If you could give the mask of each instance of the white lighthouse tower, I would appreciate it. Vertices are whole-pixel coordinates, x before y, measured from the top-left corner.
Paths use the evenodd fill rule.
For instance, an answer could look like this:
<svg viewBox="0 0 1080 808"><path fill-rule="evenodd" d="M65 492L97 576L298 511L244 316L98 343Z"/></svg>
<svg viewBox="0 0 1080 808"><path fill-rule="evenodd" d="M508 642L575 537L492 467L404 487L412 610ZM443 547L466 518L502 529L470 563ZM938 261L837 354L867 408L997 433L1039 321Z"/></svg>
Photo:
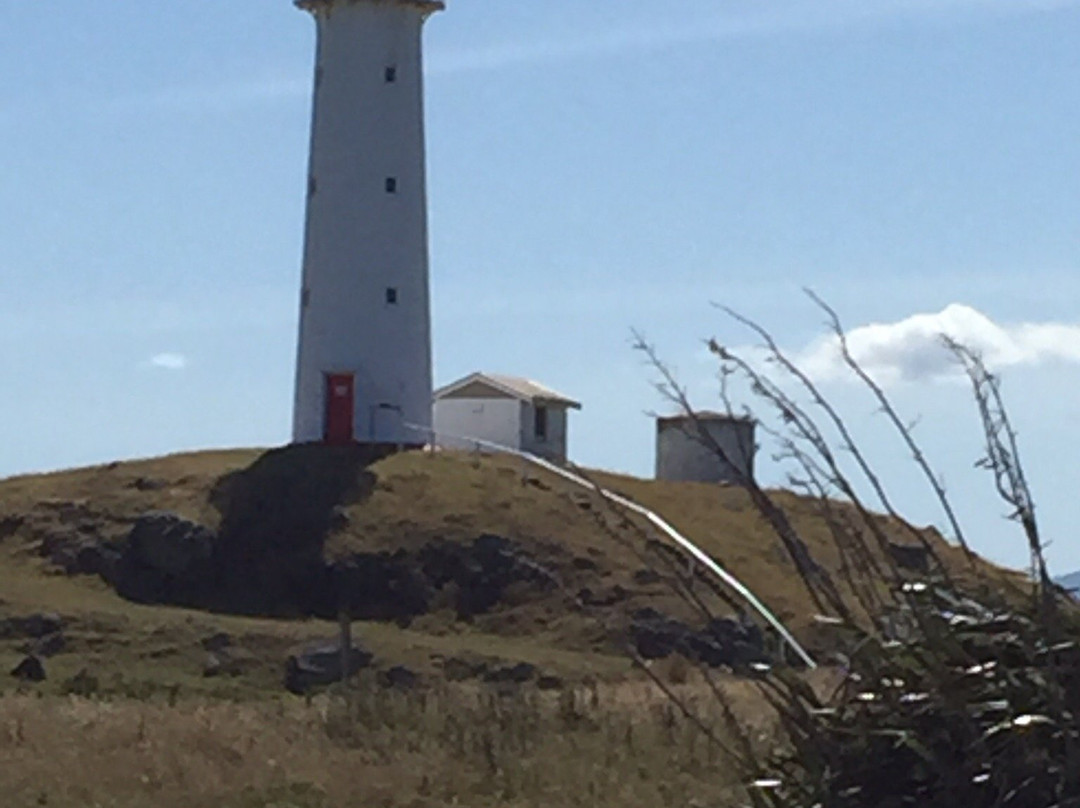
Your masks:
<svg viewBox="0 0 1080 808"><path fill-rule="evenodd" d="M295 442L314 442L407 445L423 443L432 420L432 387L421 31L427 17L445 6L435 0L296 0L297 6L312 13L317 23L317 46L293 436Z"/></svg>

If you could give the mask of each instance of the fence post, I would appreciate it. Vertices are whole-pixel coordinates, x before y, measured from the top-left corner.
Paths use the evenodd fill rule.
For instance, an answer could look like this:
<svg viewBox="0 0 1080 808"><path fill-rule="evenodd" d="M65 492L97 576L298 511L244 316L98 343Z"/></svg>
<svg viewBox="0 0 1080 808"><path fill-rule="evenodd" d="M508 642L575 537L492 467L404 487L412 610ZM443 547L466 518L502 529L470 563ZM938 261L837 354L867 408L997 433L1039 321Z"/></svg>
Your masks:
<svg viewBox="0 0 1080 808"><path fill-rule="evenodd" d="M340 562L334 566L335 573L338 605L339 647L341 671L341 689L347 712L351 715L352 704L350 682L352 650L352 623L348 595L347 578L345 568Z"/></svg>

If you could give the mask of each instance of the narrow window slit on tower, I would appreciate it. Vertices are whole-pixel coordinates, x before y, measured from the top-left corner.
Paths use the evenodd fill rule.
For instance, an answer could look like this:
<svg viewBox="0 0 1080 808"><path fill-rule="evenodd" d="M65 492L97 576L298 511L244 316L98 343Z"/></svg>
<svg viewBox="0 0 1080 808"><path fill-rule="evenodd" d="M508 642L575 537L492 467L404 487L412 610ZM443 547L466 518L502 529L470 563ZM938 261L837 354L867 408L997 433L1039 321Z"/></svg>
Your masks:
<svg viewBox="0 0 1080 808"><path fill-rule="evenodd" d="M397 191L397 177L388 177L385 181L385 188L387 193L391 194L395 194Z"/></svg>
<svg viewBox="0 0 1080 808"><path fill-rule="evenodd" d="M392 287L386 288L386 303L392 305L396 305L398 301L398 290Z"/></svg>
<svg viewBox="0 0 1080 808"><path fill-rule="evenodd" d="M385 79L386 83L395 83L397 79L397 70L396 66L387 66L385 69Z"/></svg>

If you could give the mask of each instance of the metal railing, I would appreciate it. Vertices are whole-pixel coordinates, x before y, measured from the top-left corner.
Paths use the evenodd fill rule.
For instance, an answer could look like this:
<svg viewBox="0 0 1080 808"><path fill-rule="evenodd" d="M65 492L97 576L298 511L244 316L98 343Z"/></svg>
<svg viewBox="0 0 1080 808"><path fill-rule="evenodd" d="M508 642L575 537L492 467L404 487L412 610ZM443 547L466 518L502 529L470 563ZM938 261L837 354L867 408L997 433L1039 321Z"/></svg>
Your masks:
<svg viewBox="0 0 1080 808"><path fill-rule="evenodd" d="M699 562L727 587L741 598L771 626L809 669L816 669L817 664L786 627L749 588L657 513L621 495L606 489L586 478L536 455L479 438L438 433L433 429L405 422L405 428L423 435L433 448L437 446L440 438L518 457L571 483L594 493L611 503L641 516Z"/></svg>

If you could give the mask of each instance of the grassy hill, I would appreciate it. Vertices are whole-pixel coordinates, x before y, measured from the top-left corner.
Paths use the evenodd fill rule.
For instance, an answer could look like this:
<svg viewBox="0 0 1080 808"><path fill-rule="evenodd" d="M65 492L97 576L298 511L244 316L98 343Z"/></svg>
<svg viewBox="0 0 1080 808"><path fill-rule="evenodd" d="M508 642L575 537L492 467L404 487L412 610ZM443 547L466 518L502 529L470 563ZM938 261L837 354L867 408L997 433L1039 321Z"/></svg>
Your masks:
<svg viewBox="0 0 1080 808"><path fill-rule="evenodd" d="M682 584L720 617L735 609L649 528L557 477L504 457L410 453L374 461L356 449L293 448L194 453L0 481L0 791L11 806L210 808L323 808L356 804L392 806L649 806L663 804L742 805L741 789L717 751L640 676L625 651L629 628L642 611L691 625L703 618L675 593ZM594 472L595 481L656 510L742 579L807 643L815 643L814 607L781 547L740 490L718 486L664 483ZM295 646L332 636L333 577L320 577L335 559L358 569L355 636L374 656L374 666L360 674L351 714L323 695L300 701L282 689L283 660ZM131 550L133 529L150 512L167 512L211 537L214 562L194 568L206 581L151 578L152 587L132 587L125 574L88 569L82 555L89 546L93 560ZM63 646L46 658L47 681L27 686L5 676L37 641L19 630L26 617L41 613L62 623ZM716 677L756 745L775 744L766 706L751 682L721 671ZM717 704L700 675L677 656L650 664L703 720L715 723ZM839 561L813 503L773 491L821 566L836 573ZM225 635L243 667L232 675L207 676L207 640ZM922 531L954 573L968 574L968 562L932 531ZM521 662L534 669L529 684L509 688L495 683ZM419 689L402 689L386 684L402 666L420 679ZM912 542L910 528L883 520L879 523L899 542ZM828 687L832 671L806 676L812 686Z"/></svg>
<svg viewBox="0 0 1080 808"><path fill-rule="evenodd" d="M215 610L128 602L96 576L63 574L48 557L50 547L85 535L105 544L122 542L140 516L151 511L168 511L215 530L228 558L259 565L255 579L221 584L232 595L248 586L263 593L309 559L378 558L377 576L385 569L415 571L484 536L501 537L555 583L537 587L512 580L491 607L463 617L452 581L413 615L365 621L357 633L381 661L437 674L449 659L525 661L562 676L621 676L629 669L622 646L630 616L646 608L684 621L697 618L672 584L687 573L654 534L581 489L511 458L451 453L405 453L371 463L357 450L294 446L275 451L243 450L187 454L0 481L0 617L43 611L59 612L69 624L67 652L49 663L60 679L86 666L122 687L165 681L199 689L232 692L275 686L285 651L299 641L332 633L332 624L318 620L318 610L275 613L271 619L239 598L209 601ZM596 472L593 479L659 512L744 581L800 636L812 642L814 607L787 557L742 490L708 485L649 481ZM202 679L200 640L220 630L234 635L257 660L248 676L224 683ZM826 528L809 503L776 491L814 556L827 568L838 563ZM720 616L733 608L709 589L699 572L692 587ZM967 568L960 552L925 530L946 562L959 571ZM16 663L22 644L0 641L0 664ZM912 541L908 531L882 520L898 541ZM383 599L400 597L388 588Z"/></svg>

